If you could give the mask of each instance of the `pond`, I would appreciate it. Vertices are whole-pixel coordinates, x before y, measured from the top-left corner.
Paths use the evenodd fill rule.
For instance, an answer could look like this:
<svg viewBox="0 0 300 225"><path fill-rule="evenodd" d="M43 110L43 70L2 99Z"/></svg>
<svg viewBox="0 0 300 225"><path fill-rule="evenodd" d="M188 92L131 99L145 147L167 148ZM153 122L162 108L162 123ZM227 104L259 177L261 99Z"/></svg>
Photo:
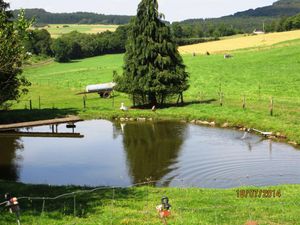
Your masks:
<svg viewBox="0 0 300 225"><path fill-rule="evenodd" d="M84 138L32 137L19 137L14 135L6 136L0 135L0 179L35 184L100 186L104 185L115 186L126 186L145 181L149 178L158 186L174 186L216 188L226 188L244 185L255 185L259 186L285 184L300 184L300 151L289 145L262 139L258 136L249 134L243 140L244 132L227 129L204 127L185 123L169 122L122 123L103 120L78 122L75 131L82 134ZM50 126L32 128L29 132L51 132ZM58 127L59 132L71 132L64 124Z"/></svg>

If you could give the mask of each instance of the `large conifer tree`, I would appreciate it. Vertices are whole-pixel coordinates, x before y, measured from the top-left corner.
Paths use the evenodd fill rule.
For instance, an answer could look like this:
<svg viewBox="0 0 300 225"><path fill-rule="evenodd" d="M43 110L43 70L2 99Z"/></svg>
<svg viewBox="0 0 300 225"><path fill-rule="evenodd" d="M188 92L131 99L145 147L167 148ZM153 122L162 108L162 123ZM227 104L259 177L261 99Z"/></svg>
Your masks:
<svg viewBox="0 0 300 225"><path fill-rule="evenodd" d="M131 29L126 49L124 71L122 76L116 78L117 86L117 90L130 94L133 98L134 104L148 104L155 105L158 103L163 104L167 97L173 96L179 94L188 89L188 74L185 70L185 66L174 42L170 29L162 20L162 16L158 11L158 0L142 0L138 7L137 16L131 21Z"/></svg>

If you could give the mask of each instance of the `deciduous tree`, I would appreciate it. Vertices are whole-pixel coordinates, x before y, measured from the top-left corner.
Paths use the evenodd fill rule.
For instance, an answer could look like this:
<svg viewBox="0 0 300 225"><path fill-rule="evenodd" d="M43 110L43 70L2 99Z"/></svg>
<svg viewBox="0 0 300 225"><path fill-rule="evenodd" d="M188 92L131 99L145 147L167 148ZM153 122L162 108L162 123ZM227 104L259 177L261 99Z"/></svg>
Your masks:
<svg viewBox="0 0 300 225"><path fill-rule="evenodd" d="M12 20L12 14L8 10L9 5L2 0L0 0L0 108L9 100L17 100L22 93L26 93L28 91L26 87L30 84L22 74L22 64L27 56L26 52L23 45L24 38L26 38L27 30L31 23L27 21L24 16L24 12L21 12L19 16L14 20Z"/></svg>

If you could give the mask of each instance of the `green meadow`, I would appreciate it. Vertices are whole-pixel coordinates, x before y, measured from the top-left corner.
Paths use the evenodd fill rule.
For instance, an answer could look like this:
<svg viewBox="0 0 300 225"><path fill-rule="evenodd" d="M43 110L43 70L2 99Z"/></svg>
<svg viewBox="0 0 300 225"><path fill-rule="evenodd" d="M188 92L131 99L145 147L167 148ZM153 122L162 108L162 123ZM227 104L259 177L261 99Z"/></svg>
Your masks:
<svg viewBox="0 0 300 225"><path fill-rule="evenodd" d="M0 117L3 123L46 118L75 114L85 119L127 117L133 118L142 117L161 119L192 120L196 119L214 121L221 126L225 123L232 127L244 126L265 131L279 132L281 136L287 136L286 141L292 141L300 143L300 64L299 54L300 50L300 40L275 45L266 49L249 49L232 52L233 58L224 59L223 55L217 54L208 56L198 55L194 57L190 55L182 55L190 76L190 89L184 94L185 100L185 105L178 107L174 104L154 112L147 109L132 109L127 112L123 112L118 109L123 101L127 107L132 105L131 101L127 95L115 92L114 98L102 99L96 94L87 94L86 108L83 107L83 95L75 95L85 90L86 85L113 81L113 70L122 74L123 55L108 55L80 60L69 63L58 63L50 61L37 65L27 66L24 72L26 76L32 83L28 94L22 98L20 102L14 103L12 111L0 112ZM274 100L273 116L270 115L270 98ZM170 99L170 103L176 103L176 98ZM28 110L30 106L31 99L33 110ZM245 109L243 107L245 98Z"/></svg>
<svg viewBox="0 0 300 225"><path fill-rule="evenodd" d="M155 188L150 186L130 188L111 188L78 194L76 196L74 206L74 197L72 194L55 200L45 200L43 205L43 199L34 199L34 197L52 197L67 193L71 193L83 190L91 190L91 188L62 186L64 187L59 187L44 185L28 185L12 183L0 182L0 193L10 190L18 196L26 196L32 198L19 200L21 208L21 220L22 224L41 225L39 224L52 225L80 224L82 225L133 224L138 225L143 224L156 225L163 224L156 211L156 206L160 204L160 200L164 195L169 198L171 206L171 215L167 220L167 224L187 224L192 225L201 224L220 224L241 225L251 221L256 221L259 225L281 224L290 225L295 224L299 224L299 203L300 199L299 195L300 187L297 185L285 185L274 187L268 187L254 188L248 187L241 190L273 190L281 194L274 198L251 198L249 194L247 198L239 198L237 194L238 189L211 189L189 188ZM16 224L15 216L5 211L0 211L0 218L1 216L0 224Z"/></svg>

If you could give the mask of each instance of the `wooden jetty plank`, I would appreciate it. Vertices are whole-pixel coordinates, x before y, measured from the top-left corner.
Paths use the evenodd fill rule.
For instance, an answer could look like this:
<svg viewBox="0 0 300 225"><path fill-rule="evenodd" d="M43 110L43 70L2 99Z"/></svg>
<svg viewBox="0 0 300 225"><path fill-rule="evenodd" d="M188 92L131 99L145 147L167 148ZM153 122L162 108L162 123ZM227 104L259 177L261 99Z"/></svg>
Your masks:
<svg viewBox="0 0 300 225"><path fill-rule="evenodd" d="M82 135L79 133L61 133L43 132L7 132L1 133L0 131L0 137L35 137L52 138L84 138L84 135Z"/></svg>
<svg viewBox="0 0 300 225"><path fill-rule="evenodd" d="M69 116L71 117L64 118L52 119L48 120L44 120L28 122L19 123L9 124L0 125L0 131L5 131L18 129L23 128L40 126L53 125L63 124L66 123L73 123L83 121L83 120L78 117L74 116Z"/></svg>

